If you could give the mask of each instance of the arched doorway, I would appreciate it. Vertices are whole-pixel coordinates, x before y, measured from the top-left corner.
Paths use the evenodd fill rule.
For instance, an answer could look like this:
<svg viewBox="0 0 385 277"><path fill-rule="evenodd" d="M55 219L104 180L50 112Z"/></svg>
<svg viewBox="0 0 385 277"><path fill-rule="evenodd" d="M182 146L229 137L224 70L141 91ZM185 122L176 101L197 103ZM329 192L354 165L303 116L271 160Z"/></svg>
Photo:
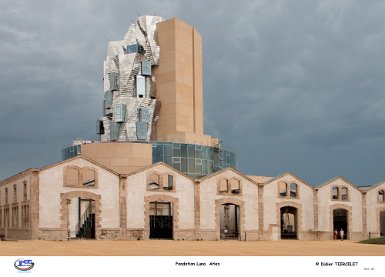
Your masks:
<svg viewBox="0 0 385 277"><path fill-rule="evenodd" d="M349 234L348 225L348 211L345 209L341 209L343 208L339 209L334 209L333 212L333 230L337 230L338 232L338 238L341 239L348 239L348 232ZM341 228L344 232L344 238L341 238L340 236L340 232Z"/></svg>
<svg viewBox="0 0 385 277"><path fill-rule="evenodd" d="M78 197L67 199L68 203L69 215L68 213L69 222L68 226L69 230L69 237L74 238L76 237L79 238L95 239L95 202L93 199Z"/></svg>
<svg viewBox="0 0 385 277"><path fill-rule="evenodd" d="M380 236L385 236L385 211L381 211L383 212L380 212L380 216L379 220L380 224Z"/></svg>
<svg viewBox="0 0 385 277"><path fill-rule="evenodd" d="M79 191L71 191L73 192L62 193L60 194L61 200L61 208L60 212L61 216L61 229L66 230L66 234L69 238L72 237L95 239L100 238L101 232L100 228L101 216L101 196L91 192Z"/></svg>
<svg viewBox="0 0 385 277"><path fill-rule="evenodd" d="M173 222L172 203L168 202L160 202L154 201L156 202L150 202L150 213L149 217L150 231L150 239L173 239Z"/></svg>
<svg viewBox="0 0 385 277"><path fill-rule="evenodd" d="M240 230L240 207L235 204L227 203L220 206L220 238L223 239L237 239L239 238Z"/></svg>
<svg viewBox="0 0 385 277"><path fill-rule="evenodd" d="M280 223L281 235L281 239L298 239L298 212L297 208L290 206L280 207Z"/></svg>

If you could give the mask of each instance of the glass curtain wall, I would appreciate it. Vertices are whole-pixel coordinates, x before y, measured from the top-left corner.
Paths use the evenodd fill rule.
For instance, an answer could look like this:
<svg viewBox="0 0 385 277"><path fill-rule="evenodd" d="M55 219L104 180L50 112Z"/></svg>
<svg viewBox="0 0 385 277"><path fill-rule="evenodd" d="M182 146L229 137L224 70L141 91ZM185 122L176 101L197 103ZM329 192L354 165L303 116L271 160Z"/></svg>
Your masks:
<svg viewBox="0 0 385 277"><path fill-rule="evenodd" d="M188 144L165 142L152 142L153 154L153 163L159 162L163 162L188 175L195 178L199 178L228 167L236 169L236 158L234 153L230 151L213 147L192 144Z"/></svg>

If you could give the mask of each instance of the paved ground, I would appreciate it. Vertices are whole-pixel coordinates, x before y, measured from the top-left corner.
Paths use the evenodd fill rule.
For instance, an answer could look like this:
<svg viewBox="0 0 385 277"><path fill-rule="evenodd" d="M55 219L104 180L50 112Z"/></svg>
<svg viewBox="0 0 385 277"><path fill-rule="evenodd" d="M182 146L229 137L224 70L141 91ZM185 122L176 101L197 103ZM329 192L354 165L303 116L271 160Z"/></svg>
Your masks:
<svg viewBox="0 0 385 277"><path fill-rule="evenodd" d="M158 240L136 241L127 241L123 240L115 241L77 240L70 241L0 241L0 255L13 256L18 256L22 255L29 256L68 256L152 256L385 256L385 245L376 245L362 244L351 241L251 241L247 242L239 241L176 241Z"/></svg>

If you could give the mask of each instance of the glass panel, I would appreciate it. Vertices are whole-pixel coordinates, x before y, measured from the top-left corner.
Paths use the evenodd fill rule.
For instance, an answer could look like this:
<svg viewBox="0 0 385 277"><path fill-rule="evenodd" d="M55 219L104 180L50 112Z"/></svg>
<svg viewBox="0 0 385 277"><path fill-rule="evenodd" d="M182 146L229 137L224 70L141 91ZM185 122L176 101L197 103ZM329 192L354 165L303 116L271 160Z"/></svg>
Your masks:
<svg viewBox="0 0 385 277"><path fill-rule="evenodd" d="M118 90L118 77L119 77L118 73L112 72L113 73L109 73L110 89L111 91Z"/></svg>
<svg viewBox="0 0 385 277"><path fill-rule="evenodd" d="M181 155L181 149L177 149L173 148L173 156L176 157L180 157Z"/></svg>
<svg viewBox="0 0 385 277"><path fill-rule="evenodd" d="M195 161L194 159L190 159L189 157L188 162L188 172L194 174L195 172Z"/></svg>
<svg viewBox="0 0 385 277"><path fill-rule="evenodd" d="M148 122L146 123L150 122L150 117L149 110L146 108L140 108L139 111L139 121Z"/></svg>
<svg viewBox="0 0 385 277"><path fill-rule="evenodd" d="M104 106L105 110L107 108L111 108L113 100L113 91L109 90L105 92L104 99Z"/></svg>
<svg viewBox="0 0 385 277"><path fill-rule="evenodd" d="M168 143L169 144L165 144L164 147L164 154L167 158L168 157L172 158L172 152L173 154L172 145Z"/></svg>
<svg viewBox="0 0 385 277"><path fill-rule="evenodd" d="M181 157L183 157L187 158L187 145L185 144L181 144Z"/></svg>
<svg viewBox="0 0 385 277"><path fill-rule="evenodd" d="M171 203L155 202L150 202L150 215L172 215Z"/></svg>
<svg viewBox="0 0 385 277"><path fill-rule="evenodd" d="M110 139L113 140L118 140L119 136L120 128L120 123L116 122L111 122L110 125Z"/></svg>
<svg viewBox="0 0 385 277"><path fill-rule="evenodd" d="M148 123L139 121L137 122L136 123L136 131L137 139L142 140L146 140L147 138L148 127Z"/></svg>
<svg viewBox="0 0 385 277"><path fill-rule="evenodd" d="M155 148L153 144L153 163L154 163L158 162L163 161L163 145L155 145Z"/></svg>
<svg viewBox="0 0 385 277"><path fill-rule="evenodd" d="M104 134L104 128L103 121L101 120L97 120L96 133L99 134Z"/></svg>
<svg viewBox="0 0 385 277"><path fill-rule="evenodd" d="M181 158L181 171L187 173L187 159L185 158Z"/></svg>
<svg viewBox="0 0 385 277"><path fill-rule="evenodd" d="M201 165L196 165L195 168L196 172L198 176L202 176L203 175L202 170L202 165L200 164Z"/></svg>
<svg viewBox="0 0 385 277"><path fill-rule="evenodd" d="M194 145L187 145L188 158L195 158L195 149Z"/></svg>
<svg viewBox="0 0 385 277"><path fill-rule="evenodd" d="M128 45L127 48L127 52L128 54L133 53L138 53L139 48L138 45L138 44L131 44L133 45Z"/></svg>
<svg viewBox="0 0 385 277"><path fill-rule="evenodd" d="M116 104L115 109L115 122L123 122L125 121L126 111L126 105L122 104Z"/></svg>
<svg viewBox="0 0 385 277"><path fill-rule="evenodd" d="M136 94L138 98L142 98L146 97L146 80L144 76L138 75L136 77Z"/></svg>
<svg viewBox="0 0 385 277"><path fill-rule="evenodd" d="M181 168L181 163L177 163L173 162L172 165L172 167L180 171L181 170L180 166Z"/></svg>
<svg viewBox="0 0 385 277"><path fill-rule="evenodd" d="M151 62L147 60L145 60L141 62L141 70L142 75L150 76L151 74Z"/></svg>

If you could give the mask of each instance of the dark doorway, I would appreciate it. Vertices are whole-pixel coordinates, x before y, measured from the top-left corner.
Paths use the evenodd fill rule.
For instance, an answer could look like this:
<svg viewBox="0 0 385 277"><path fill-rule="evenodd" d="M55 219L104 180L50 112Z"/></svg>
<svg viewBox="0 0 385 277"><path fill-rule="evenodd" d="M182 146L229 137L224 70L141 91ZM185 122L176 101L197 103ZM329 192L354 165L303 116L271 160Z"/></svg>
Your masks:
<svg viewBox="0 0 385 277"><path fill-rule="evenodd" d="M150 238L155 239L173 239L173 224L172 207L171 203L167 202L150 202Z"/></svg>
<svg viewBox="0 0 385 277"><path fill-rule="evenodd" d="M78 200L78 218L79 220L77 226L76 224L76 229L77 233L76 236L80 238L95 239L95 201L91 199L83 199L79 197Z"/></svg>
<svg viewBox="0 0 385 277"><path fill-rule="evenodd" d="M348 239L348 211L345 209L336 209L334 210L333 211L333 230L337 230L338 232L338 239ZM344 233L344 238L341 238L340 234L340 230L343 229Z"/></svg>
<svg viewBox="0 0 385 277"><path fill-rule="evenodd" d="M240 218L240 210L238 205L232 204L225 204L220 206L220 238L223 239L238 239L240 230L239 226Z"/></svg>
<svg viewBox="0 0 385 277"><path fill-rule="evenodd" d="M297 208L290 206L285 206L280 209L280 217L281 235L281 239L298 239L297 212Z"/></svg>
<svg viewBox="0 0 385 277"><path fill-rule="evenodd" d="M383 212L380 212L380 218L379 223L380 221L380 236L384 236L385 234L385 211L381 211Z"/></svg>

